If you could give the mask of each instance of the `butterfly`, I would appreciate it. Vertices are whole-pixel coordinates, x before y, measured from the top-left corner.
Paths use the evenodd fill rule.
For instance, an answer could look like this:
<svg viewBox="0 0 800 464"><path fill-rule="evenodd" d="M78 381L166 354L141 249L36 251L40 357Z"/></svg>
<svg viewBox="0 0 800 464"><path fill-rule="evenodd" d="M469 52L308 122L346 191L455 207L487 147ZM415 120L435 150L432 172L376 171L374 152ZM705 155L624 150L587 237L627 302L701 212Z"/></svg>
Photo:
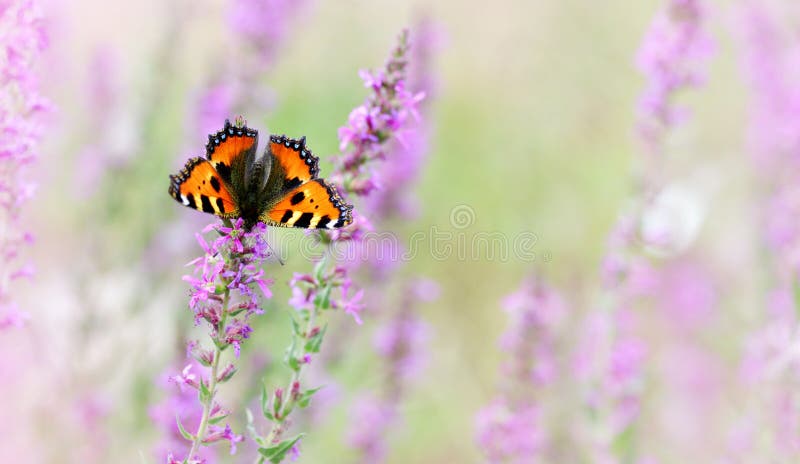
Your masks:
<svg viewBox="0 0 800 464"><path fill-rule="evenodd" d="M206 158L198 157L189 159L179 174L170 176L169 194L181 204L223 218L242 218L247 229L260 222L273 226L315 229L344 227L352 222L352 205L346 204L333 185L317 177L319 172L318 160L305 145L305 137L291 139L284 136L270 135L265 153L257 158L258 132L238 120L234 126L227 119L223 129L209 136L206 148Z"/></svg>

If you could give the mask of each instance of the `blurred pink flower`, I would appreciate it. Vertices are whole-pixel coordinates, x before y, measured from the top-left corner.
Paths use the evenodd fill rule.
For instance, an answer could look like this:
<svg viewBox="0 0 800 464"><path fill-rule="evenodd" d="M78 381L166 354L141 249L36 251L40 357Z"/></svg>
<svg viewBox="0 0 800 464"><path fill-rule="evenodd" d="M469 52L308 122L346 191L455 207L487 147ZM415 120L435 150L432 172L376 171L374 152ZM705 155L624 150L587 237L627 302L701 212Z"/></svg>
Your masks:
<svg viewBox="0 0 800 464"><path fill-rule="evenodd" d="M377 463L382 461L386 452L385 436L387 428L394 423L397 415L394 405L372 396L362 395L352 407L351 416L351 422L359 426L351 427L348 436L348 442L351 447L358 449L364 462Z"/></svg>
<svg viewBox="0 0 800 464"><path fill-rule="evenodd" d="M687 260L679 260L670 263L662 270L655 294L659 305L667 316L667 320L684 330L701 330L707 328L715 319L718 300L718 290L711 273L700 264Z"/></svg>
<svg viewBox="0 0 800 464"><path fill-rule="evenodd" d="M264 67L271 66L275 59L277 50L283 39L294 24L290 19L296 16L308 2L304 0L232 0L228 10L228 18L231 31L238 35L243 44L252 48Z"/></svg>
<svg viewBox="0 0 800 464"><path fill-rule="evenodd" d="M176 382L176 376L167 373L162 374L157 382L162 389L167 392L167 396L160 402L150 407L148 412L151 420L160 432L159 441L156 445L154 451L159 461L164 463L174 450L181 449L186 446L186 441L181 434L176 422L176 414L186 430L196 430L200 422L202 410L197 405L197 390L192 388L182 388L186 378L194 371L201 372L207 377L208 369L201 366L195 361L191 361L183 370L182 374L177 377L183 380ZM198 454L199 458L210 464L216 462L216 450L211 447L203 447ZM171 368L167 372L172 372Z"/></svg>
<svg viewBox="0 0 800 464"><path fill-rule="evenodd" d="M686 110L676 106L672 97L676 92L699 85L703 81L708 58L713 50L713 42L703 26L706 11L704 3L699 0L668 0L665 6L656 16L651 24L641 45L636 58L637 67L647 78L646 87L640 97L639 107L640 113L639 132L642 139L651 151L658 151L665 131L681 122Z"/></svg>
<svg viewBox="0 0 800 464"><path fill-rule="evenodd" d="M537 406L529 404L509 404L504 398L499 398L483 409L476 415L477 442L489 463L528 464L547 461L543 454L547 444L545 426L541 423L540 412Z"/></svg>
<svg viewBox="0 0 800 464"><path fill-rule="evenodd" d="M503 299L503 307L509 316L508 329L500 338L500 345L507 354L503 369L506 376L523 385L529 382L545 385L553 381L556 375L555 369L554 334L566 313L566 306L560 295L540 281L533 279L524 281L519 290Z"/></svg>
<svg viewBox="0 0 800 464"><path fill-rule="evenodd" d="M389 364L395 378L400 382L409 380L421 372L427 359L425 351L430 337L430 328L419 316L412 311L402 311L395 317L377 329L373 338L373 344L380 355L384 358L384 362Z"/></svg>
<svg viewBox="0 0 800 464"><path fill-rule="evenodd" d="M220 122L230 118L234 110L235 101L237 94L232 84L225 82L221 82L208 86L199 96L196 108L197 120L195 129L200 134L212 134L219 130Z"/></svg>
<svg viewBox="0 0 800 464"><path fill-rule="evenodd" d="M52 106L38 92L37 76L34 70L34 63L47 44L41 8L38 2L33 0L15 0L0 5L0 58L0 112L0 229L4 230L0 238L0 261L4 262L0 270L0 329L22 326L26 318L12 299L12 281L19 270L29 268L22 250L32 243L32 236L24 230L20 216L23 206L34 194L37 185L27 179L26 168L38 158L39 145L43 133L42 117Z"/></svg>
<svg viewBox="0 0 800 464"><path fill-rule="evenodd" d="M530 463L545 459L548 438L547 427L541 423L538 390L552 383L558 375L555 354L556 336L563 318L566 314L566 306L560 295L537 278L529 278L523 282L519 289L503 300L503 307L508 314L508 328L501 338L501 346L506 353L506 360L503 366L503 383L497 397L477 414L477 442L490 463Z"/></svg>
<svg viewBox="0 0 800 464"><path fill-rule="evenodd" d="M797 311L797 291L800 280L800 229L797 225L797 217L800 212L800 90L799 82L800 46L794 33L794 23L797 19L796 12L787 4L744 1L739 12L737 32L741 34L743 70L750 84L749 139L754 168L758 169L766 192L761 205L764 245L768 253L765 268L772 287L763 303L759 325L748 335L742 355L740 373L745 387L755 391L759 402L742 412L743 421L770 445L755 449L767 457L778 456L787 461L796 460L800 454L800 421L797 417L796 406L800 400L800 341ZM731 448L735 451L737 443L731 443ZM749 441L756 441L751 435Z"/></svg>

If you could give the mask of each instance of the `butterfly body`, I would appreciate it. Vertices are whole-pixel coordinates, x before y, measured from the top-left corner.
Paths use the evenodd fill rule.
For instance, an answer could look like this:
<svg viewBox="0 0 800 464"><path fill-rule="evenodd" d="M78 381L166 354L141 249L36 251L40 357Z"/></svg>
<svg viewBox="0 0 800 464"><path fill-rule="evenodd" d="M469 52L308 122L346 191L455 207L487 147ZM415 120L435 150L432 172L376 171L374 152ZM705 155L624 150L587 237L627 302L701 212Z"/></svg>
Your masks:
<svg viewBox="0 0 800 464"><path fill-rule="evenodd" d="M191 158L179 173L170 177L169 193L177 201L189 207L225 218L242 218L248 229L260 221L273 226L307 228L339 228L352 223L352 206L345 203L334 187L318 177L318 160L305 145L305 137L298 139L272 135L263 156L257 157L258 132L243 125L232 125L226 120L224 129L209 136L205 158Z"/></svg>

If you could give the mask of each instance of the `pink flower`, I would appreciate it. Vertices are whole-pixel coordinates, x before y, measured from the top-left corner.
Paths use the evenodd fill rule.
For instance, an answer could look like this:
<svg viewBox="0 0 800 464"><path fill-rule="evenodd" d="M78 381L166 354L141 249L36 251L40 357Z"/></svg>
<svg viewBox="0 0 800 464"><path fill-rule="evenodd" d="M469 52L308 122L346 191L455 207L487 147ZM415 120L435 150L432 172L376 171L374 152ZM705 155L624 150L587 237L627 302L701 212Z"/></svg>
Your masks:
<svg viewBox="0 0 800 464"><path fill-rule="evenodd" d="M3 232L0 236L0 258L3 262L0 272L0 329L22 326L26 318L12 299L13 278L31 267L22 251L32 243L32 237L22 226L20 214L27 201L35 194L36 185L28 180L26 168L38 158L39 143L42 137L42 118L50 109L50 104L38 92L37 77L34 72L34 64L47 42L43 25L41 7L36 0L6 2L0 10L0 54L4 59L0 60L0 116L0 228Z"/></svg>
<svg viewBox="0 0 800 464"><path fill-rule="evenodd" d="M510 404L501 397L480 411L476 417L477 440L478 444L490 463L506 463L521 464L538 462L547 444L546 433L541 424L539 409L533 405Z"/></svg>

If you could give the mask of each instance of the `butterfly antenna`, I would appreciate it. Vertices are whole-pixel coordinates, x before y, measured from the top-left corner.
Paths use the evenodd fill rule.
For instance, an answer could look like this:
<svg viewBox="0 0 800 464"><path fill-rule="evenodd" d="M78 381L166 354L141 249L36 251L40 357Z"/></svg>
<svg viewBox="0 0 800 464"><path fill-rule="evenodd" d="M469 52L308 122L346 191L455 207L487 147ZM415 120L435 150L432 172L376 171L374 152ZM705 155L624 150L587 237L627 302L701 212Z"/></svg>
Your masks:
<svg viewBox="0 0 800 464"><path fill-rule="evenodd" d="M272 253L277 259L281 266L285 265L284 261L282 259L278 253L276 253L274 249L268 241L267 244L267 245L270 250Z"/></svg>

